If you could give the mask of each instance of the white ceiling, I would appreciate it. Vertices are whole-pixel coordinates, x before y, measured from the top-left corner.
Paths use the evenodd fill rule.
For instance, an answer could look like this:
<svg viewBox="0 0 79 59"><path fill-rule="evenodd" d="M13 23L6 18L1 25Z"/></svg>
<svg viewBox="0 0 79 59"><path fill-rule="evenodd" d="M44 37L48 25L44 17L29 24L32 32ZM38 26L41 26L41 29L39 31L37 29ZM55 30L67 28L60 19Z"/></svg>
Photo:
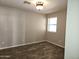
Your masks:
<svg viewBox="0 0 79 59"><path fill-rule="evenodd" d="M26 0L28 1L32 3L33 4L26 4L22 3L25 1L23 0L0 0L0 5L4 5L12 7L21 8L26 10L30 10L31 11L45 14L58 11L59 10L66 9L67 7L67 0L40 0L44 2L44 9L40 11L38 11L35 7L35 5L34 5L36 1L39 1L37 0Z"/></svg>

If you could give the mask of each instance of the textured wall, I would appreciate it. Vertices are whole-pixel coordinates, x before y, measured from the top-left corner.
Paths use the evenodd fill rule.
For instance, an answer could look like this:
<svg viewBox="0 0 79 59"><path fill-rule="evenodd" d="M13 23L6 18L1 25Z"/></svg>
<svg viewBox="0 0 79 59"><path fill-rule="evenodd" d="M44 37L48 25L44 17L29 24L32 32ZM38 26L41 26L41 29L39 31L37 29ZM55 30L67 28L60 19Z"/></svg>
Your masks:
<svg viewBox="0 0 79 59"><path fill-rule="evenodd" d="M66 10L61 10L63 11L55 12L57 13L48 14L47 18L53 17L57 17L57 32L56 33L52 32L48 32L47 30L47 41L48 41L59 46L64 47L65 42L64 44L65 36L65 31L66 19Z"/></svg>
<svg viewBox="0 0 79 59"><path fill-rule="evenodd" d="M79 0L68 0L68 5L67 16L67 20L66 25L67 23L66 28L66 32L65 45L65 59L79 59Z"/></svg>
<svg viewBox="0 0 79 59"><path fill-rule="evenodd" d="M45 31L45 16L43 15L38 14L27 11L22 10L14 8L8 7L6 7L0 6L0 48L2 48L14 46L19 45L26 44L34 42L41 41L44 39Z"/></svg>

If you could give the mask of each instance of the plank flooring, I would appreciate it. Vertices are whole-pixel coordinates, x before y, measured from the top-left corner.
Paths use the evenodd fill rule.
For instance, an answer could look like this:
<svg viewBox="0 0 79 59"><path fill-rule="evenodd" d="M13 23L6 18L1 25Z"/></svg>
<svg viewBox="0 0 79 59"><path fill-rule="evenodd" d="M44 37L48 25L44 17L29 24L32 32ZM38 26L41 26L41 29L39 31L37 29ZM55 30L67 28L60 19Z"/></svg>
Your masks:
<svg viewBox="0 0 79 59"><path fill-rule="evenodd" d="M0 59L64 59L64 49L55 45L52 44L48 42L42 42L38 43L27 45L17 47L6 49L0 50Z"/></svg>

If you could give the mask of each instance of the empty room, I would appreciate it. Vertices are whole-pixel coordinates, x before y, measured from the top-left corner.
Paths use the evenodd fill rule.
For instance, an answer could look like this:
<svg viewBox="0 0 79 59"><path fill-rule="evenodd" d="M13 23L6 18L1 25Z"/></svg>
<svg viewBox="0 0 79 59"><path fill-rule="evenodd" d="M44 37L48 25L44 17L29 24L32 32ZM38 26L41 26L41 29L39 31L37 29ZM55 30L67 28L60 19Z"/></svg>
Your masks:
<svg viewBox="0 0 79 59"><path fill-rule="evenodd" d="M78 18L79 12L78 14L79 7L78 9L79 0L0 0L0 59L79 59L79 46L78 48L79 40L78 41L79 37L78 29L79 31L79 16Z"/></svg>

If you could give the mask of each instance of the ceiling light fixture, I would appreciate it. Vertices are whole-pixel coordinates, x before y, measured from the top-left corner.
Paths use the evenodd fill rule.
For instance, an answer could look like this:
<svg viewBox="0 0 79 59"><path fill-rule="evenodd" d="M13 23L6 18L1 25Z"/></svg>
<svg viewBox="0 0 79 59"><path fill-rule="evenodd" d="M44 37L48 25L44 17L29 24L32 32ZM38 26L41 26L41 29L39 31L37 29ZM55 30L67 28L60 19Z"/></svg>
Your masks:
<svg viewBox="0 0 79 59"><path fill-rule="evenodd" d="M43 5L44 3L39 1L37 2L36 3L36 9L38 10L42 10L43 9Z"/></svg>

